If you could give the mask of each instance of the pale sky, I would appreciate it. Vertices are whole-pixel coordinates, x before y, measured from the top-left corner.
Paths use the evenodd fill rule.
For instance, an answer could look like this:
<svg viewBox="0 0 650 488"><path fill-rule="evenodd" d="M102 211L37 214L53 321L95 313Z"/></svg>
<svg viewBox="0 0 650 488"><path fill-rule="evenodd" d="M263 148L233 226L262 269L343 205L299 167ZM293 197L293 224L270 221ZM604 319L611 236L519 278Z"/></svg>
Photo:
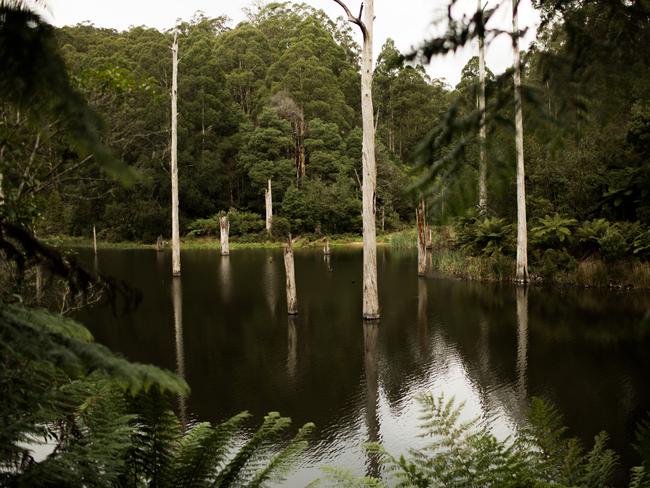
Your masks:
<svg viewBox="0 0 650 488"><path fill-rule="evenodd" d="M246 18L242 9L251 5L251 0L110 0L52 0L48 3L51 13L50 20L55 26L73 25L87 20L97 26L124 30L130 26L145 25L164 30L173 27L178 19L189 20L196 11L200 10L210 17L226 15L233 20L232 26ZM417 45L435 30L431 22L446 10L447 0L375 0L375 30L374 51L375 59L387 37L393 38L398 48L404 52ZM464 50L448 57L435 59L426 69L431 77L443 79L452 86L459 81L462 67L477 51L477 46L467 46ZM495 73L501 73L513 63L509 39L503 36L487 47L486 65ZM539 17L529 0L520 0L520 28L529 27L528 33L521 44L523 50L533 38ZM343 11L333 0L304 0L305 4L324 10L332 19L342 15ZM510 4L507 0L488 26L511 29ZM476 7L476 0L459 0L456 14L471 13ZM347 0L347 4L354 13L359 11L360 0ZM356 39L360 43L360 34L356 26L352 26ZM497 0L487 0L488 6L494 5Z"/></svg>

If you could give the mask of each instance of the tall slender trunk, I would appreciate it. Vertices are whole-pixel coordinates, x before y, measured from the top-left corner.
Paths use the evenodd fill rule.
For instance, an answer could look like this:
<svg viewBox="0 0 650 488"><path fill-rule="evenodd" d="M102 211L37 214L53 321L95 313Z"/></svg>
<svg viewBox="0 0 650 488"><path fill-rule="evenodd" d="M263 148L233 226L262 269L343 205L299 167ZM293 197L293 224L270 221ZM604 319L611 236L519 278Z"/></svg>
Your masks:
<svg viewBox="0 0 650 488"><path fill-rule="evenodd" d="M420 198L416 211L416 219L418 242L418 276L424 277L426 273L426 235L425 212L425 203L423 198Z"/></svg>
<svg viewBox="0 0 650 488"><path fill-rule="evenodd" d="M376 226L375 219L376 183L375 139L374 116L372 93L373 71L372 71L374 7L374 0L366 0L364 7L364 22L366 30L363 43L361 80L363 141L362 148L362 179L363 255L363 318L368 319L379 319L379 310L376 253Z"/></svg>
<svg viewBox="0 0 650 488"><path fill-rule="evenodd" d="M485 85L485 47L483 30L481 29L478 41L479 43L479 93L478 106L480 119L479 126L479 150L480 154L479 167L479 213L484 214L487 208L488 203L487 184L486 138L485 115L486 102ZM481 0L477 0L477 8L481 11Z"/></svg>
<svg viewBox="0 0 650 488"><path fill-rule="evenodd" d="M376 175L374 114L372 96L373 67L372 66L374 10L374 0L367 0L362 6L363 19L354 16L342 0L333 0L343 8L347 15L349 21L359 26L363 36L363 41L361 75L361 101L363 141L362 146L362 210L363 232L363 318L370 320L378 319L380 315L378 297L375 212L376 206Z"/></svg>
<svg viewBox="0 0 650 488"><path fill-rule="evenodd" d="M265 196L266 218L266 230L270 235L272 224L272 185L270 177L268 180L267 189L265 189Z"/></svg>
<svg viewBox="0 0 650 488"><path fill-rule="evenodd" d="M521 72L519 46L518 11L518 0L512 0L513 11L512 16L512 40L514 64L514 88L515 110L516 142L517 170L516 178L517 198L517 242L516 265L516 280L519 284L528 282L527 243L527 232L526 209L524 157L523 138L523 120L521 90Z"/></svg>
<svg viewBox="0 0 650 488"><path fill-rule="evenodd" d="M177 32L175 32L172 47L172 60L173 64L172 69L171 120L171 181L172 203L172 276L180 276L181 270L180 256L179 211L178 180L177 147L177 80L178 58L178 47Z"/></svg>

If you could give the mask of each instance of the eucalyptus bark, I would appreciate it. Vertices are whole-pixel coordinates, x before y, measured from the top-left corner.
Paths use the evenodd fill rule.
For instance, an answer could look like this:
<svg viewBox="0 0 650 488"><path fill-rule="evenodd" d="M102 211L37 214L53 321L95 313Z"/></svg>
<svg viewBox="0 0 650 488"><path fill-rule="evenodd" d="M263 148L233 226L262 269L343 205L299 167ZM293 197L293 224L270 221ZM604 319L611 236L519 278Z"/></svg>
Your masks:
<svg viewBox="0 0 650 488"><path fill-rule="evenodd" d="M376 223L375 218L376 194L375 128L372 95L373 69L372 65L374 10L374 0L368 0L362 5L360 15L356 18L342 0L333 0L343 8L347 15L349 21L360 27L363 37L361 76L361 102L363 139L362 146L362 210L363 232L363 318L370 320L378 319L380 315L379 311L376 252ZM360 19L362 13L364 21Z"/></svg>
<svg viewBox="0 0 650 488"><path fill-rule="evenodd" d="M266 230L270 235L272 228L272 213L273 215L272 206L272 186L271 179L268 179L267 187L265 190L265 197L266 219Z"/></svg>
<svg viewBox="0 0 650 488"><path fill-rule="evenodd" d="M486 127L485 120L486 116L485 112L486 108L485 77L485 54L484 29L480 28L478 38L479 46L479 95L478 100L479 118L479 152L480 156L479 163L479 213L484 214L487 209L488 202L487 187L487 172L486 149ZM481 8L481 0L477 0L477 7L480 12Z"/></svg>
<svg viewBox="0 0 650 488"><path fill-rule="evenodd" d="M179 213L178 178L177 149L177 81L178 59L178 47L177 32L175 32L172 47L172 82L171 105L171 182L172 204L172 276L180 276L181 271L180 254Z"/></svg>
<svg viewBox="0 0 650 488"><path fill-rule="evenodd" d="M221 254L223 257L229 255L229 221L227 216L220 217L220 232Z"/></svg>
<svg viewBox="0 0 650 488"><path fill-rule="evenodd" d="M512 40L514 64L514 89L515 111L516 145L517 169L516 175L517 201L517 241L516 264L516 283L528 283L527 240L527 229L525 183L524 153L523 142L523 120L521 90L521 73L519 43L518 14L518 0L512 0Z"/></svg>
<svg viewBox="0 0 650 488"><path fill-rule="evenodd" d="M416 219L418 243L418 276L424 277L426 273L426 235L425 212L425 204L424 199L421 198L416 209Z"/></svg>
<svg viewBox="0 0 650 488"><path fill-rule="evenodd" d="M294 257L291 237L290 235L288 240L284 247L284 257L286 290L287 306L287 311L289 315L295 315L298 313L297 302L297 297L295 277Z"/></svg>

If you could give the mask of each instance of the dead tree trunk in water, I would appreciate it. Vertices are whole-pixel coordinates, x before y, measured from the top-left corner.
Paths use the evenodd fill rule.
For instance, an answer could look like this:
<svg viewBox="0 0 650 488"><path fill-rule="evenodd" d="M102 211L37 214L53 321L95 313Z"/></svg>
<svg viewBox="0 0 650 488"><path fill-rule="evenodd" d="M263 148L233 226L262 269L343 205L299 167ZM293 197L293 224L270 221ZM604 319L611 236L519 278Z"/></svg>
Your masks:
<svg viewBox="0 0 650 488"><path fill-rule="evenodd" d="M287 311L289 315L296 315L298 312L297 303L294 261L294 258L291 235L290 234L287 242L284 247L284 260L286 280Z"/></svg>
<svg viewBox="0 0 650 488"><path fill-rule="evenodd" d="M325 240L325 244L323 250L324 255L328 255L331 253L330 249L329 240L327 237Z"/></svg>
<svg viewBox="0 0 650 488"><path fill-rule="evenodd" d="M423 198L421 198L416 209L416 219L418 243L418 276L424 277L426 273L426 235L425 212L425 203Z"/></svg>
<svg viewBox="0 0 650 488"><path fill-rule="evenodd" d="M267 233L271 234L272 222L272 186L271 179L268 179L267 189L265 189L265 196L266 218L266 229Z"/></svg>
<svg viewBox="0 0 650 488"><path fill-rule="evenodd" d="M527 242L527 228L525 182L524 153L523 142L523 120L521 90L521 72L519 46L518 13L518 6L519 0L512 0L513 11L512 16L512 40L514 64L514 87L515 109L516 143L517 167L516 175L517 201L517 242L516 265L516 283L528 283Z"/></svg>
<svg viewBox="0 0 650 488"><path fill-rule="evenodd" d="M372 95L372 83L373 79L372 58L373 27L374 19L374 0L367 0L362 6L358 17L354 16L342 0L333 0L344 9L349 21L360 27L363 37L361 80L362 127L363 133L362 156L362 209L363 231L363 318L372 320L379 318L378 287L377 276L375 206L376 198L375 128ZM365 15L362 22L361 14Z"/></svg>
<svg viewBox="0 0 650 488"><path fill-rule="evenodd" d="M485 115L486 100L485 87L485 56L484 33L483 27L480 28L478 37L479 47L479 97L478 101L479 117L479 147L480 151L479 168L479 212L482 216L487 209L488 202L487 199L487 172L486 149L486 138ZM477 9L482 12L481 0L477 0Z"/></svg>
<svg viewBox="0 0 650 488"><path fill-rule="evenodd" d="M178 59L178 49L177 32L175 32L172 47L172 82L171 105L171 179L172 205L172 276L179 276L181 272L180 253L179 215L178 176L177 153L177 81Z"/></svg>
<svg viewBox="0 0 650 488"><path fill-rule="evenodd" d="M229 255L229 223L228 216L224 216L220 218L220 235L221 251L221 255L225 256Z"/></svg>

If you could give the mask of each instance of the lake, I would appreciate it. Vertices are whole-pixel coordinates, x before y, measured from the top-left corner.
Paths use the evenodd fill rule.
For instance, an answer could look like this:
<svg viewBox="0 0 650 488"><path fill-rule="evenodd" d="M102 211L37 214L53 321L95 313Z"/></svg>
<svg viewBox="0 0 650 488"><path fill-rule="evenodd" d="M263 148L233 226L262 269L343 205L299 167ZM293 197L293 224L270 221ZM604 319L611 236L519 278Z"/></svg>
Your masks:
<svg viewBox="0 0 650 488"><path fill-rule="evenodd" d="M145 250L100 250L95 264L90 250L79 251L80 259L104 273L125 280L142 292L142 301L136 311L116 317L109 307L97 306L78 315L100 342L136 361L152 363L183 374L191 388L191 396L179 405L180 413L191 419L219 421L247 409L259 423L269 410L291 417L297 426L312 420L318 429L304 462L289 478L287 486L302 486L320 475L320 466L345 467L360 475L379 471L364 452L362 443L378 439L396 454L419 444L417 394L431 392L466 402L465 417L480 415L491 423L500 438L526 424L526 406L532 396L541 396L553 402L564 416L570 432L590 446L594 435L605 429L625 468L637 460L630 447L636 422L650 407L650 333L640 323L650 304L648 293L532 287L525 292L512 286L462 282L434 276L418 280L416 252L378 248L381 321L365 325L361 318L361 249L334 249L327 261L320 250L296 250L295 260L299 316L287 317L282 250L234 250L228 258L211 249L182 252L182 278L171 278L171 254Z"/></svg>

